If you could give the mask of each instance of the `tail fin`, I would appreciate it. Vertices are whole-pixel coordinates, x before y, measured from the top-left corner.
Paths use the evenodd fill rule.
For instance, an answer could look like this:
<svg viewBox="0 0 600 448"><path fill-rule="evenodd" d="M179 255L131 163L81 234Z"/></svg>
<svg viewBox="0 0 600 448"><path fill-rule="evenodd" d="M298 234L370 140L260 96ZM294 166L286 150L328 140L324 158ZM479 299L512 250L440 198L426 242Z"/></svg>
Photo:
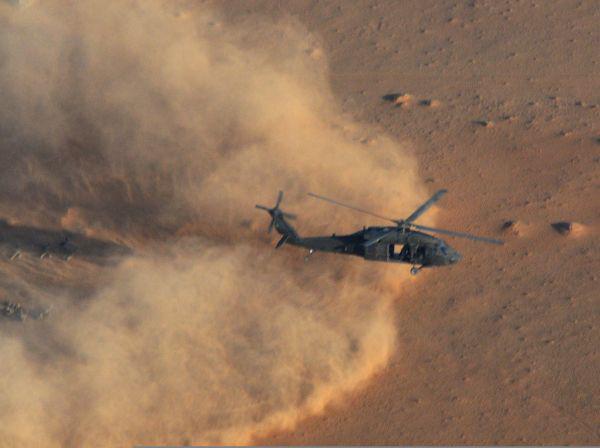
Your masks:
<svg viewBox="0 0 600 448"><path fill-rule="evenodd" d="M284 244L290 238L299 238L299 237L296 231L286 219L295 219L296 215L285 212L282 211L279 207L283 198L283 191L279 191L276 203L272 209L265 206L256 204L256 208L267 211L271 217L271 221L268 228L268 232L271 233L274 227L282 236L276 247L277 248Z"/></svg>

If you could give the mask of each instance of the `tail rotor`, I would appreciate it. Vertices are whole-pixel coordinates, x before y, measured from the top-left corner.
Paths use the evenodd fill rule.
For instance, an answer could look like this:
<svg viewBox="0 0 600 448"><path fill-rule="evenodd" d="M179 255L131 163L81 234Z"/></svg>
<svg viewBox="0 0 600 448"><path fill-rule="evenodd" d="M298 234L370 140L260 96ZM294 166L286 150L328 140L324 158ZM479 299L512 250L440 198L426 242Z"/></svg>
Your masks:
<svg viewBox="0 0 600 448"><path fill-rule="evenodd" d="M271 208L261 205L256 204L256 208L267 211L271 217L271 221L268 227L268 233L272 233L273 228L275 224L277 218L296 219L296 215L282 211L279 207L282 201L283 197L283 191L279 191L278 194L275 206Z"/></svg>

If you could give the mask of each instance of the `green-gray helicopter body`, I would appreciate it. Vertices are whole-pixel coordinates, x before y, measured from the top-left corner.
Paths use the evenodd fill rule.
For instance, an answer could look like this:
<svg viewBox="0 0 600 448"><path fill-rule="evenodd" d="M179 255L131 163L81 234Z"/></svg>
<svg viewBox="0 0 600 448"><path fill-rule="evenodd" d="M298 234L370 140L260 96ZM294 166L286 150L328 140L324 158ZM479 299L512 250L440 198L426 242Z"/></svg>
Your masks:
<svg viewBox="0 0 600 448"><path fill-rule="evenodd" d="M301 237L287 219L295 219L295 215L284 212L279 208L284 192L279 192L276 204L272 209L258 204L257 208L267 211L272 218L269 227L269 233L274 228L282 236L275 248L280 248L284 243L308 249L310 255L317 251L353 255L372 261L376 261L412 264L411 274L417 274L422 267L445 266L457 263L461 258L460 254L441 239L420 231L423 230L495 244L503 244L503 242L495 239L487 238L414 224L414 220L418 218L445 194L448 190L439 190L434 195L405 220L390 219L341 202L311 193L309 195L325 201L394 222L396 226L366 227L352 234L310 237Z"/></svg>

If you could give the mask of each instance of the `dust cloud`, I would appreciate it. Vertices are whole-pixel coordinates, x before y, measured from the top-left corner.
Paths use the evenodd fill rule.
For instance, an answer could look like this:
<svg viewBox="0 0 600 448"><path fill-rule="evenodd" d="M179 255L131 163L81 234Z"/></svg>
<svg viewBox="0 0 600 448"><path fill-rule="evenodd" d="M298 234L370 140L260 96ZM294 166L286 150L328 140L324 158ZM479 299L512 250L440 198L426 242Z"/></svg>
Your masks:
<svg viewBox="0 0 600 448"><path fill-rule="evenodd" d="M134 444L250 443L254 434L292 425L361 383L388 360L396 336L389 306L405 273L398 268L317 254L306 264L301 251L285 247L275 252L265 231L269 216L253 208L255 203L272 204L279 188L286 192L282 208L299 213L299 234L354 230L364 219L305 197L310 190L371 206L375 212L407 214L426 196L417 176L415 162L402 145L352 122L338 110L327 83L327 68L317 39L291 19L276 22L256 16L230 23L217 12L201 6L151 1L100 1L30 3L27 8L0 8L0 161L5 169L0 181L0 218L41 228L68 229L130 246L134 255L122 256L118 264L101 265L75 257L70 262L26 256L1 262L0 295L22 300L55 307L46 321L0 325L0 446L130 446Z"/></svg>

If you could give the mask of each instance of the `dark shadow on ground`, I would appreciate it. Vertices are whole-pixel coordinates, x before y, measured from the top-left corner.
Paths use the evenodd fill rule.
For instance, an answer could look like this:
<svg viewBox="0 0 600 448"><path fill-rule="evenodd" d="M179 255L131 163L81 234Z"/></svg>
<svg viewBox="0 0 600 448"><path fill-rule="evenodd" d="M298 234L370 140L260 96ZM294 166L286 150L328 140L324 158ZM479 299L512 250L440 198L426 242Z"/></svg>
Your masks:
<svg viewBox="0 0 600 448"><path fill-rule="evenodd" d="M23 225L11 225L4 220L0 219L0 256L16 259L24 252L41 258L50 257L58 258L67 261L72 257L78 257L99 264L107 264L133 252L129 247L110 241L89 237L79 233L63 230L46 229Z"/></svg>

